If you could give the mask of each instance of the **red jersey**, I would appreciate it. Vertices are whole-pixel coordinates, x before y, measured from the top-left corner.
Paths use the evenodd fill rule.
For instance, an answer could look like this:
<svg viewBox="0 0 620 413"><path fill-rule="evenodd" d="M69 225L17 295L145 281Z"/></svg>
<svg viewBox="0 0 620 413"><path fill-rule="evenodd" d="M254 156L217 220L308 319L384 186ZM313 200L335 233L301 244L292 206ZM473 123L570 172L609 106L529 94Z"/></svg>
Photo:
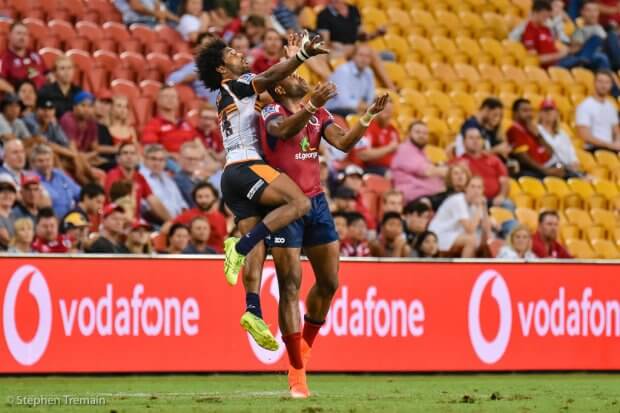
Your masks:
<svg viewBox="0 0 620 413"><path fill-rule="evenodd" d="M551 31L547 26L540 26L531 21L529 21L526 26L522 38L522 42L527 49L536 51L537 55L542 55L556 53L557 49L555 44L555 40ZM545 64L544 67L550 66L554 63L552 62Z"/></svg>
<svg viewBox="0 0 620 413"><path fill-rule="evenodd" d="M539 143L538 138L532 135L527 129L515 121L506 133L509 142L513 147L513 153L526 153L536 162L543 166L551 159L552 155L546 145Z"/></svg>
<svg viewBox="0 0 620 413"><path fill-rule="evenodd" d="M474 176L479 176L483 179L485 196L488 199L493 199L499 194L501 187L499 177L508 177L508 172L506 167L500 159L496 155L483 153L477 159L466 153L456 160L456 162L465 162Z"/></svg>
<svg viewBox="0 0 620 413"><path fill-rule="evenodd" d="M19 82L27 79L32 81L39 90L46 82L45 74L47 70L44 62L40 55L34 51L28 49L22 58L16 54L11 50L7 49L0 59L0 76L15 86Z"/></svg>
<svg viewBox="0 0 620 413"><path fill-rule="evenodd" d="M400 143L400 136L398 131L394 126L390 124L385 127L381 127L377 121L373 121L369 126L363 138L358 143L355 148L355 152L366 149L380 148L388 145L393 142ZM383 157L361 163L366 166L376 166L389 168L396 151L393 152L385 155Z"/></svg>
<svg viewBox="0 0 620 413"><path fill-rule="evenodd" d="M330 112L323 108L319 108L315 115L311 118L305 127L296 136L285 140L269 135L266 127L269 122L281 116L287 117L292 114L280 104L272 103L263 108L260 119L260 128L261 144L265 160L273 167L287 174L302 190L307 196L312 197L322 192L320 180L319 147L324 130L334 121Z"/></svg>
<svg viewBox="0 0 620 413"><path fill-rule="evenodd" d="M136 218L140 218L140 209L141 201L146 199L153 193L146 179L136 170L133 173L131 178L136 199L135 206L136 204L136 209L135 214ZM127 180L123 172L120 167L116 167L107 172L105 183L105 192L107 197L109 197L110 188L115 182Z"/></svg>
<svg viewBox="0 0 620 413"><path fill-rule="evenodd" d="M189 123L184 120L174 123L160 117L156 116L149 121L144 128L141 140L144 145L158 143L164 146L167 151L171 153L178 153L183 143L193 140L197 137L199 137L199 133Z"/></svg>
<svg viewBox="0 0 620 413"><path fill-rule="evenodd" d="M609 14L601 12L599 22L603 27L605 27L612 23L620 24L620 13L613 13ZM603 5L615 7L618 5L618 0L598 0L597 3Z"/></svg>
<svg viewBox="0 0 620 413"><path fill-rule="evenodd" d="M548 250L539 232L536 232L533 237L532 242L532 250L535 255L539 258L563 258L568 259L573 258L560 243L555 240Z"/></svg>
<svg viewBox="0 0 620 413"><path fill-rule="evenodd" d="M254 59L251 70L254 73L261 73L265 71L280 61L280 57L271 58L267 56L263 49L259 49L255 54Z"/></svg>
<svg viewBox="0 0 620 413"><path fill-rule="evenodd" d="M349 240L345 240L341 243L340 254L341 256L350 257L370 257L371 255L369 246L367 240L359 243L355 243Z"/></svg>
<svg viewBox="0 0 620 413"><path fill-rule="evenodd" d="M224 239L227 237L227 225L225 216L220 211L208 212L201 211L197 208L193 208L183 212L175 218L174 223L181 223L185 225L189 225L193 219L199 216L206 218L210 225L211 229L210 237L207 242L208 246L214 249L220 254L223 250Z"/></svg>
<svg viewBox="0 0 620 413"><path fill-rule="evenodd" d="M51 241L47 241L39 237L36 237L32 245L33 250L37 252L44 253L66 253L70 251L72 244L70 238L65 235L59 235L56 239Z"/></svg>

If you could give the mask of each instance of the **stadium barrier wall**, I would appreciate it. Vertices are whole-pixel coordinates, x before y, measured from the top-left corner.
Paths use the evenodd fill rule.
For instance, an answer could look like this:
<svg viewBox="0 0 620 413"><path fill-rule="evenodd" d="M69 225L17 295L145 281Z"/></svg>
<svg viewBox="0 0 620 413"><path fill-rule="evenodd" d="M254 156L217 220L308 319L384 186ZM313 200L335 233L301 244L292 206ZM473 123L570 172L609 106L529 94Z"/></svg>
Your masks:
<svg viewBox="0 0 620 413"><path fill-rule="evenodd" d="M397 262L367 260L341 263L340 284L331 311L313 350L310 371L485 371L520 370L620 370L620 276L618 263L512 263L493 261L463 262ZM58 258L32 256L0 258L0 290L1 306L0 373L282 371L287 367L284 346L274 353L259 349L238 325L244 304L242 283L233 288L224 282L222 259L147 258ZM264 313L271 326L277 326L277 281L272 262L265 263L261 292ZM313 272L308 262L303 263L302 301L313 282Z"/></svg>

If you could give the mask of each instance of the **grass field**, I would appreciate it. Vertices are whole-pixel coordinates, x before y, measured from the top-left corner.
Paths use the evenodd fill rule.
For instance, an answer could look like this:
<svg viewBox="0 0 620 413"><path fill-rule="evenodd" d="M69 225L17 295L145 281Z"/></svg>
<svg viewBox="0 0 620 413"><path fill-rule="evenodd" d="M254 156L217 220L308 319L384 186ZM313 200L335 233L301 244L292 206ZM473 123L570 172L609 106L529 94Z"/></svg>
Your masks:
<svg viewBox="0 0 620 413"><path fill-rule="evenodd" d="M39 411L64 412L103 412L110 413L133 412L263 412L267 413L288 412L431 412L620 412L620 375L606 374L567 374L432 375L312 375L309 380L313 397L302 401L289 399L286 390L286 375L160 375L0 377L0 412ZM97 406L83 406L67 405L64 395L89 398L101 397L105 404ZM24 396L50 396L47 406L17 406L25 401Z"/></svg>

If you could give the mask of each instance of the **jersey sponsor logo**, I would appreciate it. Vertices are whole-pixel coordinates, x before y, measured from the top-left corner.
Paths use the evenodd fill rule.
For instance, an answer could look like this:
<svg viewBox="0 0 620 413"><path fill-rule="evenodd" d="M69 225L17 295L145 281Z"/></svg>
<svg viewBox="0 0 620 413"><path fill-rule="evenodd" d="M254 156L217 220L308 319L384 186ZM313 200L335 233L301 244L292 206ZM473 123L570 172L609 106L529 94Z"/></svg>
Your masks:
<svg viewBox="0 0 620 413"><path fill-rule="evenodd" d="M265 120L271 115L278 112L279 110L279 105L271 104L273 105L268 105L264 108L262 109L261 114L264 120Z"/></svg>
<svg viewBox="0 0 620 413"><path fill-rule="evenodd" d="M286 241L287 240L283 237L275 237L274 239L274 243L277 244L284 244Z"/></svg>
<svg viewBox="0 0 620 413"><path fill-rule="evenodd" d="M299 152L295 155L295 159L298 160L314 159L318 158L317 148L311 146L309 141L308 136L304 136L304 138L300 142L300 146L301 152Z"/></svg>
<svg viewBox="0 0 620 413"><path fill-rule="evenodd" d="M265 185L265 181L261 179L260 179L251 187L246 196L247 196L248 199L252 200L257 191L264 185Z"/></svg>

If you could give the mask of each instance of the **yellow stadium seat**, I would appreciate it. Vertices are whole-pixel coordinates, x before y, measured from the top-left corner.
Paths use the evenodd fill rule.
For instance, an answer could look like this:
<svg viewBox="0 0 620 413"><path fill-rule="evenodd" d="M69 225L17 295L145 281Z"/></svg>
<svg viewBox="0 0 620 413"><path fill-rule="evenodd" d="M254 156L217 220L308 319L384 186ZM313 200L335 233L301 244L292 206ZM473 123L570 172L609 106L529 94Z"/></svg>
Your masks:
<svg viewBox="0 0 620 413"><path fill-rule="evenodd" d="M608 202L606 197L595 192L593 186L587 181L582 179L576 178L568 178L568 184L571 189L581 197L585 204L591 208L595 208L600 207L605 208Z"/></svg>
<svg viewBox="0 0 620 413"><path fill-rule="evenodd" d="M560 202L560 208L575 207L581 207L582 203L580 197L572 192L572 191L568 186L565 180L557 177L546 177L543 181L546 189L548 193L553 194L559 198Z"/></svg>
<svg viewBox="0 0 620 413"><path fill-rule="evenodd" d="M598 239L591 242L593 248L598 258L605 259L616 259L620 258L620 253L617 247L611 241L602 239Z"/></svg>
<svg viewBox="0 0 620 413"><path fill-rule="evenodd" d="M513 103L519 96L513 93L507 93L503 92L498 95L498 97L503 104L504 106L505 111L510 111L510 107L511 108ZM513 122L509 119L507 118L503 119L509 124Z"/></svg>
<svg viewBox="0 0 620 413"><path fill-rule="evenodd" d="M317 14L316 10L311 7L304 7L301 11L299 15L299 23L301 27L305 27L313 30L316 28L317 18Z"/></svg>
<svg viewBox="0 0 620 413"><path fill-rule="evenodd" d="M425 62L430 63L440 61L442 61L442 54L435 50L431 42L427 38L416 35L410 35L408 39L411 50L417 52L422 58Z"/></svg>
<svg viewBox="0 0 620 413"><path fill-rule="evenodd" d="M472 12L467 11L463 11L459 13L459 17L462 25L468 29L472 33L473 37L478 37L485 27L485 24L480 15Z"/></svg>
<svg viewBox="0 0 620 413"><path fill-rule="evenodd" d="M450 109L451 105L451 100L447 95L442 92L436 91L429 91L425 93L428 103L436 107L440 112L445 113Z"/></svg>
<svg viewBox="0 0 620 413"><path fill-rule="evenodd" d="M401 64L393 62L385 61L384 60L383 64L390 78L394 83L398 87L402 87L407 77L405 70Z"/></svg>
<svg viewBox="0 0 620 413"><path fill-rule="evenodd" d="M531 196L535 201L537 208L551 209L556 210L560 205L560 199L554 194L547 193L545 187L541 181L535 178L527 177L521 177L519 180L520 187L522 188L523 192Z"/></svg>
<svg viewBox="0 0 620 413"><path fill-rule="evenodd" d="M518 194L513 197L511 197L511 199L517 208L526 208L530 209L535 208L535 202L533 198L529 195L524 193L520 193L522 194Z"/></svg>
<svg viewBox="0 0 620 413"><path fill-rule="evenodd" d="M486 36L490 36L497 39L503 39L507 37L508 32L505 20L502 13L498 14L493 12L486 12L481 15L485 24L485 28L481 34Z"/></svg>
<svg viewBox="0 0 620 413"><path fill-rule="evenodd" d="M461 53L455 44L453 40L447 37L443 36L433 36L431 40L436 50L443 54L445 60L452 63L465 63L468 61L468 57L463 53Z"/></svg>
<svg viewBox="0 0 620 413"><path fill-rule="evenodd" d="M611 235L619 224L618 220L613 212L608 210L598 208L590 209L590 214L594 223L603 226Z"/></svg>
<svg viewBox="0 0 620 413"><path fill-rule="evenodd" d="M455 136L459 133L464 120L462 117L448 117L446 120L446 124L450 133Z"/></svg>
<svg viewBox="0 0 620 413"><path fill-rule="evenodd" d="M381 10L377 8L373 7L365 7L361 9L362 19L365 26L369 26L375 29L387 25L388 21L387 15Z"/></svg>
<svg viewBox="0 0 620 413"><path fill-rule="evenodd" d="M537 229L538 225L538 215L533 209L527 208L517 208L515 211L515 215L518 221L529 229L531 233L535 233Z"/></svg>
<svg viewBox="0 0 620 413"><path fill-rule="evenodd" d="M504 76L500 68L494 65L486 64L478 64L478 70L481 77L483 79L490 82L495 86L495 91L499 92L498 86L505 82Z"/></svg>
<svg viewBox="0 0 620 413"><path fill-rule="evenodd" d="M566 88L567 88L574 84L575 81L572 76L570 71L566 69L557 66L553 66L548 68L548 74L552 81L561 85Z"/></svg>
<svg viewBox="0 0 620 413"><path fill-rule="evenodd" d="M493 62L493 58L485 53L481 50L480 46L476 40L469 37L460 36L455 39L455 42L460 51L466 55L467 55L471 63L475 65L483 63L489 64Z"/></svg>
<svg viewBox="0 0 620 413"><path fill-rule="evenodd" d="M613 229L613 239L615 240L616 244L616 245L620 247L620 226Z"/></svg>
<svg viewBox="0 0 620 413"><path fill-rule="evenodd" d="M403 62L406 60L410 50L409 44L407 42L403 37L395 35L389 34L384 35L384 40L388 49L396 54L398 61Z"/></svg>
<svg viewBox="0 0 620 413"><path fill-rule="evenodd" d="M512 65L502 65L501 69L504 75L504 78L509 80L518 85L522 85L528 83L528 79L526 75L522 69Z"/></svg>
<svg viewBox="0 0 620 413"><path fill-rule="evenodd" d="M602 240L606 239L607 233L606 229L602 226L598 225L594 225L590 226L584 230L585 236L584 238L590 242L594 241L595 240Z"/></svg>
<svg viewBox="0 0 620 413"><path fill-rule="evenodd" d="M452 66L446 63L435 63L431 65L431 69L436 79L440 80L447 88L448 84L451 91L467 91L467 82L460 80L457 75Z"/></svg>
<svg viewBox="0 0 620 413"><path fill-rule="evenodd" d="M563 120L572 119L575 110L572 104L569 99L559 93L555 92L551 92L548 90L544 93L551 93L551 97L554 101ZM570 132L569 128L564 127L563 129L568 132Z"/></svg>
<svg viewBox="0 0 620 413"><path fill-rule="evenodd" d="M398 8L391 7L387 11L387 15L391 24L397 26L402 34L408 34L413 26L411 20L410 15L406 12Z"/></svg>
<svg viewBox="0 0 620 413"><path fill-rule="evenodd" d="M611 200L616 198L620 195L620 191L618 187L614 182L608 180L604 180L596 179L593 184L595 190L598 194L603 195L606 199Z"/></svg>
<svg viewBox="0 0 620 413"><path fill-rule="evenodd" d="M597 167L597 163L593 155L589 152L579 148L576 148L576 154L581 167L584 171L589 172L593 170L593 169Z"/></svg>
<svg viewBox="0 0 620 413"><path fill-rule="evenodd" d="M592 92L594 85L594 76L592 71L584 68L573 68L571 71L573 77L575 81L579 83L585 87L587 91Z"/></svg>
<svg viewBox="0 0 620 413"><path fill-rule="evenodd" d="M582 230L585 230L592 226L593 224L592 220L588 212L582 209L574 208L568 208L563 211L569 223L576 225Z"/></svg>
<svg viewBox="0 0 620 413"><path fill-rule="evenodd" d="M574 239L580 239L580 235L581 233L580 228L575 225L569 224L565 224L560 226L560 236L561 240L565 243L569 240Z"/></svg>
<svg viewBox="0 0 620 413"><path fill-rule="evenodd" d="M425 145L424 151L429 160L435 164L444 164L447 160L447 155L443 149L437 146L431 145Z"/></svg>
<svg viewBox="0 0 620 413"><path fill-rule="evenodd" d="M459 30L462 26L459 17L455 14L451 12L444 10L434 10L435 18L438 24L446 29L450 33L454 36Z"/></svg>
<svg viewBox="0 0 620 413"><path fill-rule="evenodd" d="M510 220L515 219L513 212L505 208L499 207L491 207L489 210L491 216L495 221L498 225L500 225L504 222Z"/></svg>
<svg viewBox="0 0 620 413"><path fill-rule="evenodd" d="M566 247L571 255L575 258L582 259L592 259L596 257L596 255L590 246L587 242L583 240L571 239L566 242Z"/></svg>
<svg viewBox="0 0 620 413"><path fill-rule="evenodd" d="M541 95L536 93L528 92L524 92L523 94L523 98L529 100L534 108L539 108L541 103L544 99L544 96Z"/></svg>
<svg viewBox="0 0 620 413"><path fill-rule="evenodd" d="M436 145L441 146L442 143L446 141L449 130L446 124L442 119L432 116L427 116L422 118L426 123L429 130L430 136L430 142ZM445 151L444 152L444 156L446 156Z"/></svg>
<svg viewBox="0 0 620 413"><path fill-rule="evenodd" d="M410 78L416 81L420 89L429 90L441 90L443 86L442 81L436 80L430 72L427 66L421 63L409 61L405 64L405 68Z"/></svg>
<svg viewBox="0 0 620 413"><path fill-rule="evenodd" d="M465 81L470 85L470 89L481 92L486 92L491 93L493 89L493 84L489 81L481 79L480 75L475 67L468 64L458 63L453 65L456 73L459 78Z"/></svg>
<svg viewBox="0 0 620 413"><path fill-rule="evenodd" d="M428 104L427 100L424 94L414 89L405 88L400 91L401 96L401 100L407 104L415 108L419 108L427 106Z"/></svg>
<svg viewBox="0 0 620 413"><path fill-rule="evenodd" d="M469 116L475 113L477 108L476 102L475 102L473 97L470 94L462 92L452 92L450 95L452 102L460 107L464 111L467 116Z"/></svg>
<svg viewBox="0 0 620 413"><path fill-rule="evenodd" d="M528 66L523 69L528 78L533 81L538 85L541 92L545 92L546 85L551 83L550 79L545 70L539 67L532 66Z"/></svg>
<svg viewBox="0 0 620 413"><path fill-rule="evenodd" d="M598 164L606 167L610 170L614 170L620 168L620 161L616 153L606 150L597 150L594 154L596 160Z"/></svg>
<svg viewBox="0 0 620 413"><path fill-rule="evenodd" d="M509 178L509 192L508 194L510 198L523 193L523 191L518 182L518 181L513 178Z"/></svg>
<svg viewBox="0 0 620 413"><path fill-rule="evenodd" d="M423 10L418 10L414 9L410 12L412 24L423 27L426 33L432 33L438 25L434 18L432 14L427 11Z"/></svg>
<svg viewBox="0 0 620 413"><path fill-rule="evenodd" d="M483 51L493 57L496 64L501 64L506 55L500 42L495 39L491 38L480 38L479 43Z"/></svg>
<svg viewBox="0 0 620 413"><path fill-rule="evenodd" d="M515 58L517 62L524 62L528 54L527 50L525 48L521 42L517 42L510 40L505 40L502 42L505 52L509 53Z"/></svg>

